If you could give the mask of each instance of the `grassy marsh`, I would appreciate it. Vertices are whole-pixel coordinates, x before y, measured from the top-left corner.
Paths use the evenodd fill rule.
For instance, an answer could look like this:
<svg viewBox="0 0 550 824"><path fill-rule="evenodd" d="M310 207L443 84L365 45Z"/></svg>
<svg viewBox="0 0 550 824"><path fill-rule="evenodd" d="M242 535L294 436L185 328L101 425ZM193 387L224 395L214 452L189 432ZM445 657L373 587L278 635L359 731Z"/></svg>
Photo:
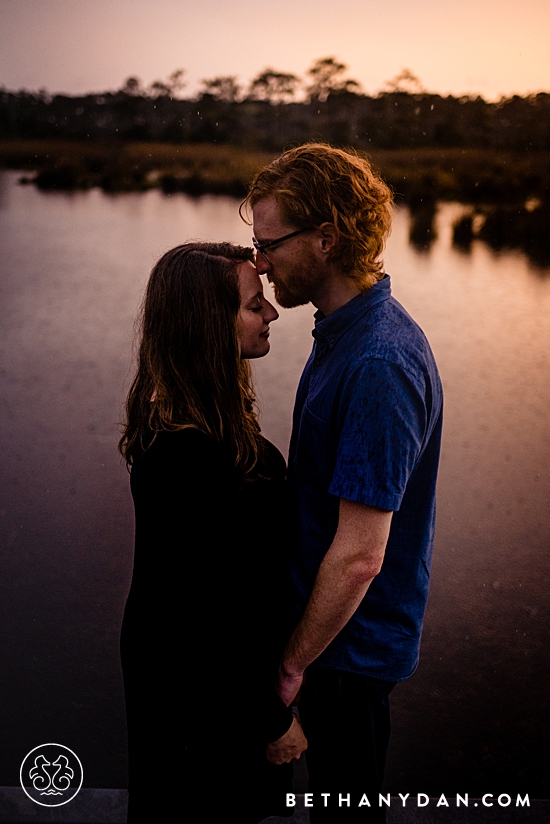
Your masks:
<svg viewBox="0 0 550 824"><path fill-rule="evenodd" d="M494 149L431 149L380 149L369 153L374 167L393 189L397 203L405 203L411 211L411 242L419 248L428 248L435 238L436 201L457 201L472 205L472 211L455 229L455 245L465 249L476 236L496 249L521 248L538 264L546 266L550 263L550 152L498 151ZM126 192L159 188L167 194L182 192L195 196L209 193L243 197L256 171L272 160L276 153L228 145L190 143L176 144L145 142L42 140L0 140L0 167L22 170L22 182L32 183L44 190L65 191L100 187L107 192ZM476 235L471 228L479 223L483 227ZM473 221L476 214L481 216L482 221Z"/></svg>

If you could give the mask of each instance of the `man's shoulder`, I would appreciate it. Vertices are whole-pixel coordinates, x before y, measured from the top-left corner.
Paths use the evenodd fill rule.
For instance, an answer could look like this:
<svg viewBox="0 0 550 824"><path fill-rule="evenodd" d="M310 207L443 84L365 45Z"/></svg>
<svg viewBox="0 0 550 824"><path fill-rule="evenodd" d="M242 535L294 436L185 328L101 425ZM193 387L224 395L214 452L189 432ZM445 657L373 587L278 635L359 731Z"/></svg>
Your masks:
<svg viewBox="0 0 550 824"><path fill-rule="evenodd" d="M373 306L372 310L361 318L359 326L363 334L376 340L394 340L396 335L399 340L409 340L413 342L419 339L425 339L425 335L418 324L396 298L391 295L388 299Z"/></svg>
<svg viewBox="0 0 550 824"><path fill-rule="evenodd" d="M363 316L350 331L348 367L354 369L366 360L378 360L391 363L414 374L420 371L437 371L433 354L427 338L419 325L395 298L391 297L373 307L371 311Z"/></svg>

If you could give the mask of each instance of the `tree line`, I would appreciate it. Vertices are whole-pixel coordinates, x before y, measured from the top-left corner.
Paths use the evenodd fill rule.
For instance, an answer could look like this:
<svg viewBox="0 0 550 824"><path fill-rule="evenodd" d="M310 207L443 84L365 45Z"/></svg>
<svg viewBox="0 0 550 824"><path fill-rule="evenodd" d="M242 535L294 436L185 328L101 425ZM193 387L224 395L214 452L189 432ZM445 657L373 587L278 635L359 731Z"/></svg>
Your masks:
<svg viewBox="0 0 550 824"><path fill-rule="evenodd" d="M376 95L365 94L357 80L347 77L347 66L333 57L316 59L303 80L295 75L268 68L257 75L245 89L235 76L222 76L203 80L198 94L185 98L185 71L179 68L166 79L144 86L138 77L129 77L117 91L77 96L0 89L0 139L44 139L148 141L172 143L214 143L277 151L291 144L317 140L364 149L449 148L483 148L520 151L548 151L550 147L550 93L502 98L497 102L488 102L479 96L444 96L426 91L416 76L406 68Z"/></svg>

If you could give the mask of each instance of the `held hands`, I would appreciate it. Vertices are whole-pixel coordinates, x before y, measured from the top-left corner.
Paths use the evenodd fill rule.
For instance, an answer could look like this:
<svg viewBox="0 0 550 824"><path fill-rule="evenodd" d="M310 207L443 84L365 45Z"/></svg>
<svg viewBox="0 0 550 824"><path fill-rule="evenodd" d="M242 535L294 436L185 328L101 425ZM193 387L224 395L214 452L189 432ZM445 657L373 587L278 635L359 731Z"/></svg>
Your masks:
<svg viewBox="0 0 550 824"><path fill-rule="evenodd" d="M279 765L290 762L291 760L299 758L303 751L307 749L307 741L297 717L293 716L293 721L288 731L280 738L276 741L268 744L266 752L267 758L270 762Z"/></svg>
<svg viewBox="0 0 550 824"><path fill-rule="evenodd" d="M307 749L307 741L297 717L293 716L292 724L286 733L276 741L268 744L266 752L267 758L270 762L280 765L299 758L302 753ZM299 692L304 677L303 673L298 674L289 674L282 663L279 671L276 689L277 693L287 706L291 705Z"/></svg>

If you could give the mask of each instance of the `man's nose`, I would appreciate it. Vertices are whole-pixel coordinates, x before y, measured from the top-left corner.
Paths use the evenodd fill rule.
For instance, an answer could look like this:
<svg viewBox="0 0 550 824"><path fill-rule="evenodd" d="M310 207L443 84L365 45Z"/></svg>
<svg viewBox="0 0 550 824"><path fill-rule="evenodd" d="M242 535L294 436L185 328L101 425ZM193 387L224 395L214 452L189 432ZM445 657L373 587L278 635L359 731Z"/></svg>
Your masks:
<svg viewBox="0 0 550 824"><path fill-rule="evenodd" d="M270 267L270 262L262 252L258 251L257 250L255 263L258 274L265 274L269 271Z"/></svg>

